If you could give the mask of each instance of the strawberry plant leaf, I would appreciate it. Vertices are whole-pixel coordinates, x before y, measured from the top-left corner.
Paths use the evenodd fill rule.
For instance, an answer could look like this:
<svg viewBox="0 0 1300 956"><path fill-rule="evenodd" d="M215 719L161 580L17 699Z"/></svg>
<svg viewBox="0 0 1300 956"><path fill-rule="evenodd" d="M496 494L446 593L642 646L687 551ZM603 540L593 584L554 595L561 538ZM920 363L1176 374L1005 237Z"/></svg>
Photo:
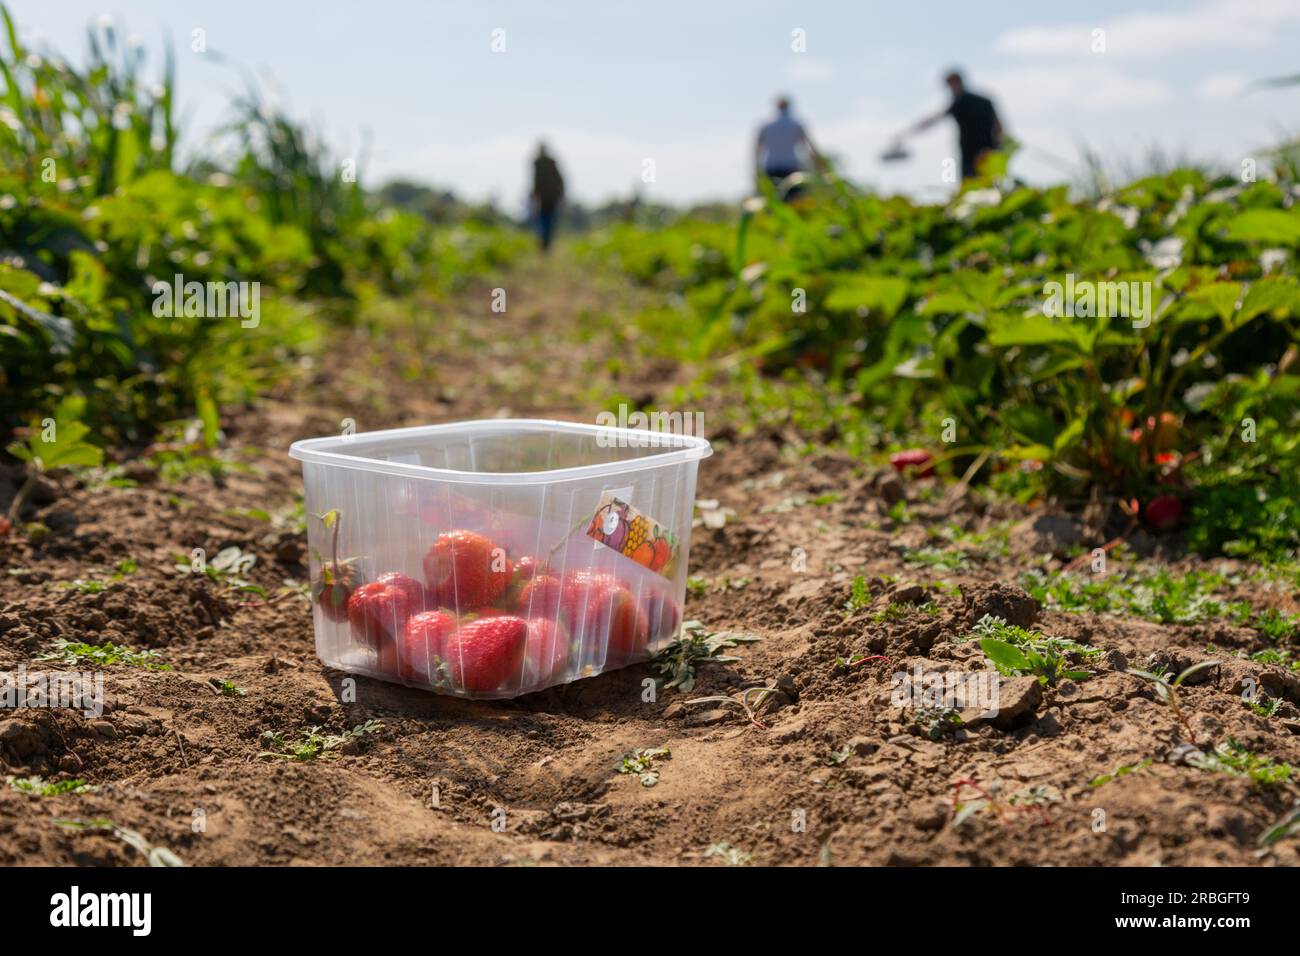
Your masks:
<svg viewBox="0 0 1300 956"><path fill-rule="evenodd" d="M1222 234L1224 239L1235 242L1253 242L1273 244L1294 245L1300 243L1300 215L1287 211L1272 209L1251 209L1238 214L1229 221Z"/></svg>
<svg viewBox="0 0 1300 956"><path fill-rule="evenodd" d="M995 638L983 638L978 642L981 649L989 660L993 662L999 671L1009 676L1013 676L1030 669L1032 665L1023 652L1013 645Z"/></svg>

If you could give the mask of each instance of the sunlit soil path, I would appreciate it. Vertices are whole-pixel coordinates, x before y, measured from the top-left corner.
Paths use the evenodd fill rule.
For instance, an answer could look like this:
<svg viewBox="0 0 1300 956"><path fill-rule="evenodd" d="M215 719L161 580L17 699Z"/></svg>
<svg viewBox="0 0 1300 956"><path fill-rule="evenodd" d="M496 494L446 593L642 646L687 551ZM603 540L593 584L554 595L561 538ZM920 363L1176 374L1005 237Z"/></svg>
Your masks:
<svg viewBox="0 0 1300 956"><path fill-rule="evenodd" d="M537 255L446 298L373 304L299 376L256 407L230 410L220 467L158 468L137 454L122 464L132 486L64 484L44 489L36 517L50 529L41 543L18 541L0 556L0 670L36 669L67 640L156 652L156 658L101 664L106 700L102 715L35 707L0 711L0 771L21 780L82 781L48 797L0 786L0 863L144 863L144 857L98 821L109 820L192 864L570 863L659 864L1297 864L1295 837L1261 847L1257 838L1295 803L1295 783L1194 765L1176 745L1190 737L1203 750L1229 738L1279 764L1300 764L1300 676L1237 656L1268 645L1256 632L1229 624L1163 625L1136 618L1042 610L1020 587L1025 570L1064 561L1025 513L969 495L956 500L830 451L802 458L783 430L720 428L716 455L702 465L687 618L760 638L734 650L735 664L700 663L693 689L644 693L655 666L641 665L508 702L464 702L361 678L354 701L315 657L308 605L291 588L305 578L299 471L284 453L293 439L338 432L349 420L360 430L502 415L593 420L612 395L651 405L689 372L640 352L631 317L655 297L561 246L548 260ZM1006 678L988 712L947 713L901 694L896 674L987 673L973 629L987 614L1089 648L1076 662L1089 679ZM1130 669L1165 667L1172 673L1206 657L1210 644L1222 662L1179 692L1187 726ZM250 600L230 580L178 571L197 547L211 557L233 546L256 560L240 577L268 595ZM383 727L301 761L264 755L304 741L308 727L336 737L371 720ZM619 768L639 748L665 748L653 786ZM1241 690L1252 679L1283 704L1271 718L1243 705ZM737 399L718 393L705 419L734 420Z"/></svg>

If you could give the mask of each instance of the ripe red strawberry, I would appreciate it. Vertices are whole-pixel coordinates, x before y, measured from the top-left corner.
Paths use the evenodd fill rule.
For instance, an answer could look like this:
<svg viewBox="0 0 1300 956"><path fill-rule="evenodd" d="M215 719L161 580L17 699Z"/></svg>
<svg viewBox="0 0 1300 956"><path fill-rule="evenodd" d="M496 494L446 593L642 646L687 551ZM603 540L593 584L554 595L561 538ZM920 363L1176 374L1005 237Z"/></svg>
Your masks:
<svg viewBox="0 0 1300 956"><path fill-rule="evenodd" d="M413 610L411 592L406 588L377 581L362 585L353 592L348 602L348 615L354 640L378 649L401 631Z"/></svg>
<svg viewBox="0 0 1300 956"><path fill-rule="evenodd" d="M521 618L509 616L476 619L460 626L459 631L448 636L444 641L444 657L453 685L470 691L490 691L519 678L528 634L528 623Z"/></svg>
<svg viewBox="0 0 1300 956"><path fill-rule="evenodd" d="M339 558L339 539L341 524L341 513L336 510L317 516L331 533L332 557L321 562L320 575L311 582L312 595L328 618L340 623L348 618L348 604L356 581L351 562Z"/></svg>
<svg viewBox="0 0 1300 956"><path fill-rule="evenodd" d="M564 602L565 586L560 578L549 574L542 574L536 576L526 583L515 606L520 613L532 617L546 617L554 620L560 613Z"/></svg>
<svg viewBox="0 0 1300 956"><path fill-rule="evenodd" d="M584 592L591 589L605 589L620 586L621 582L613 573L592 568L587 568L569 571L564 575L563 580L567 588L575 594Z"/></svg>
<svg viewBox="0 0 1300 956"><path fill-rule="evenodd" d="M603 632L606 636L607 647L605 664L606 668L621 666L638 657L643 651L648 639L648 625L646 616L626 587L619 586L603 592L594 606L589 619L595 623L597 636Z"/></svg>
<svg viewBox="0 0 1300 956"><path fill-rule="evenodd" d="M320 576L312 581L312 595L324 614L330 619L340 623L348 619L348 603L351 596L354 577L350 565L326 562L322 565Z"/></svg>
<svg viewBox="0 0 1300 956"><path fill-rule="evenodd" d="M1184 509L1180 499L1172 495L1161 495L1148 502L1143 513L1143 519L1150 529L1157 532L1169 531L1177 527L1182 520Z"/></svg>
<svg viewBox="0 0 1300 956"><path fill-rule="evenodd" d="M409 576L399 572L387 572L376 578L376 583L380 583L390 587L398 588L407 592L410 599L412 613L418 613L426 608L426 588L422 583Z"/></svg>
<svg viewBox="0 0 1300 956"><path fill-rule="evenodd" d="M416 614L407 621L400 641L398 659L398 672L404 679L435 683L442 679L438 665L443 658L446 639L455 633L457 626L456 617L447 611L439 609Z"/></svg>
<svg viewBox="0 0 1300 956"><path fill-rule="evenodd" d="M482 607L493 603L501 596L510 580L511 565L504 555L488 538L471 531L459 530L440 535L425 557L423 563L427 586L439 604L460 610Z"/></svg>
<svg viewBox="0 0 1300 956"><path fill-rule="evenodd" d="M540 616L562 620L577 637L583 630L585 622L603 592L619 586L619 580L611 573L588 568L566 572L561 579L551 575L541 575L533 579L525 589L521 602L521 608L533 616Z"/></svg>
<svg viewBox="0 0 1300 956"><path fill-rule="evenodd" d="M934 474L930 453L923 449L915 448L894 453L890 457L890 464L897 472L904 473L909 467L916 468L917 477L929 477Z"/></svg>
<svg viewBox="0 0 1300 956"><path fill-rule="evenodd" d="M512 564L508 585L496 603L501 606L513 608L518 606L524 590L537 572L537 563L535 558L531 556L523 556Z"/></svg>
<svg viewBox="0 0 1300 956"><path fill-rule="evenodd" d="M610 573L582 569L566 575L563 606L573 631L585 643L594 647L605 646L605 667L622 666L638 654L648 640L649 627L645 613L637 604L630 590Z"/></svg>
<svg viewBox="0 0 1300 956"><path fill-rule="evenodd" d="M0 517L0 538L7 536L13 526L11 520L6 517Z"/></svg>
<svg viewBox="0 0 1300 956"><path fill-rule="evenodd" d="M641 600L641 605L647 619L649 639L653 641L671 636L676 630L680 621L680 609L665 588L653 584L647 586Z"/></svg>
<svg viewBox="0 0 1300 956"><path fill-rule="evenodd" d="M401 583L375 581L361 586L353 591L347 605L348 615L353 639L376 650L379 657L379 669L386 673L398 672L397 639L412 613L420 608L413 603L413 593L410 588Z"/></svg>
<svg viewBox="0 0 1300 956"><path fill-rule="evenodd" d="M561 674L568 661L570 646L568 630L563 623L556 623L553 619L539 618L528 619L528 630L524 685L529 687L546 684Z"/></svg>

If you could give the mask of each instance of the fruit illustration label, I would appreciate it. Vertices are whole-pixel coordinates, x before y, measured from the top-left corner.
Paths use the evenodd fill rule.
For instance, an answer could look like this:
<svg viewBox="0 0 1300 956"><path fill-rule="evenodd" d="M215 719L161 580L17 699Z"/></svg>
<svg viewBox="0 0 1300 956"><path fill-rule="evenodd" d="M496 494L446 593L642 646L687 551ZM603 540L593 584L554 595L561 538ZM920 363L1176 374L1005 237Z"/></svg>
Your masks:
<svg viewBox="0 0 1300 956"><path fill-rule="evenodd" d="M676 535L655 520L645 515L617 496L606 493L587 527L588 536L653 571L663 573L675 555L678 543Z"/></svg>

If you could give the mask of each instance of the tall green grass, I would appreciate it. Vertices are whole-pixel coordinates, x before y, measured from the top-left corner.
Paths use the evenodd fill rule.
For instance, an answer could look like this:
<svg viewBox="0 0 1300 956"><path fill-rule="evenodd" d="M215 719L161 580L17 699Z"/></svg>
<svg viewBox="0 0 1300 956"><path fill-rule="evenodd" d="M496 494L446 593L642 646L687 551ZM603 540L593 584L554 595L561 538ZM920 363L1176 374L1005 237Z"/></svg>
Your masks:
<svg viewBox="0 0 1300 956"><path fill-rule="evenodd" d="M254 399L325 339L331 320L346 320L372 295L435 292L513 256L521 240L502 230L448 226L437 231L422 218L377 204L319 136L251 88L230 104L230 118L210 159L179 170L174 57L164 48L159 72L151 74L146 49L122 42L114 25L91 26L84 65L21 44L10 12L0 4L4 48L0 53L0 438L72 396L83 398L87 422L103 442L142 441L173 419L200 414L209 440L218 433L221 405ZM239 318L155 314L154 283L171 283L178 274L187 282L259 282L262 318L257 328L242 328Z"/></svg>

